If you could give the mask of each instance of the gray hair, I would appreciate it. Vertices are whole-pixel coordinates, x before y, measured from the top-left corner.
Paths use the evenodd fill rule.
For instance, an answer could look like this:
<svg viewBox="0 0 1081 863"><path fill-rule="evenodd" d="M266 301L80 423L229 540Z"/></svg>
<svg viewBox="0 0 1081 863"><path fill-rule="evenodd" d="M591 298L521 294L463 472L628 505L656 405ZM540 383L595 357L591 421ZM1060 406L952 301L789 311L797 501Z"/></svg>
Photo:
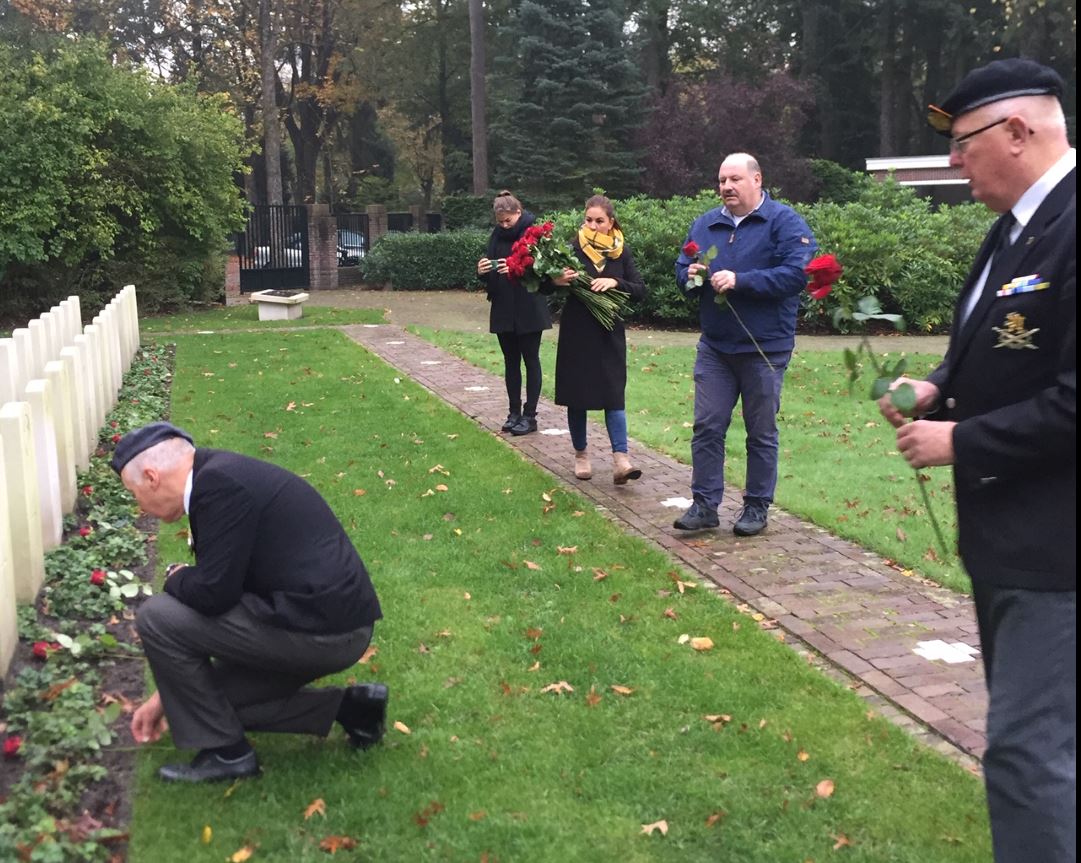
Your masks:
<svg viewBox="0 0 1081 863"><path fill-rule="evenodd" d="M184 438L172 437L146 449L133 457L124 467L120 476L130 484L139 484L143 482L144 471L149 467L162 472L167 472L176 468L195 451L195 447Z"/></svg>
<svg viewBox="0 0 1081 863"><path fill-rule="evenodd" d="M756 158L750 154L745 152L735 152L727 155L722 161L722 165L732 160L742 160L746 165L747 170L752 173L756 173L761 174L762 172L760 165Z"/></svg>

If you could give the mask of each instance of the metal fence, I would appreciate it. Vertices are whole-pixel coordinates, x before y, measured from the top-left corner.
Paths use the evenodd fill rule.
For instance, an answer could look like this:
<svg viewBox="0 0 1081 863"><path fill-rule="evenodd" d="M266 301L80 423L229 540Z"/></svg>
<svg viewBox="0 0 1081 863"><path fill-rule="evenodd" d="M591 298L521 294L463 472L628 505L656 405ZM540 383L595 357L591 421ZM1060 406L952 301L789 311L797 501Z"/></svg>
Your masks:
<svg viewBox="0 0 1081 863"><path fill-rule="evenodd" d="M257 205L252 208L245 231L237 236L236 249L240 264L240 290L244 293L267 289L302 288L309 286L308 216L306 207L289 205Z"/></svg>

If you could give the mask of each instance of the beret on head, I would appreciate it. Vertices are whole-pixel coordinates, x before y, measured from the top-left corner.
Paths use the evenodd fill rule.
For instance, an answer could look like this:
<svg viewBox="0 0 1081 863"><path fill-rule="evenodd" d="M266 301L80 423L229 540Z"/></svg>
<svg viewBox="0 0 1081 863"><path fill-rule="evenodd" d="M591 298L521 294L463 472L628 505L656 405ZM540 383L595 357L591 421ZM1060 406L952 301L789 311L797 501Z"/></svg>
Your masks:
<svg viewBox="0 0 1081 863"><path fill-rule="evenodd" d="M185 431L167 422L162 421L151 423L145 426L135 429L125 434L117 444L110 464L114 471L119 475L127 464L135 457L147 449L166 440L177 437L182 438L194 446L193 438Z"/></svg>
<svg viewBox="0 0 1081 863"><path fill-rule="evenodd" d="M1021 58L1011 58L992 62L969 72L940 106L930 105L927 118L929 125L942 135L949 136L955 118L993 102L1024 96L1049 95L1061 98L1065 83L1056 71L1032 60Z"/></svg>

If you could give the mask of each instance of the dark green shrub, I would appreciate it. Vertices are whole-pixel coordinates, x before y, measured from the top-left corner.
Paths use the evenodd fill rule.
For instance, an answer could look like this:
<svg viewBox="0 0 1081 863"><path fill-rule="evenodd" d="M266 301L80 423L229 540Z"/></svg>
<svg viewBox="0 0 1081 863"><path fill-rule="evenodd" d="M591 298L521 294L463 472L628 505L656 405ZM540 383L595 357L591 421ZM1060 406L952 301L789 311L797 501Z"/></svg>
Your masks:
<svg viewBox="0 0 1081 863"><path fill-rule="evenodd" d="M455 194L444 197L441 206L445 229L452 230L467 228L483 229L492 227L492 198L462 194Z"/></svg>
<svg viewBox="0 0 1081 863"><path fill-rule="evenodd" d="M825 159L813 159L810 163L816 191L815 199L819 202L847 203L857 200L867 184L877 182L867 174L851 170L835 162Z"/></svg>
<svg viewBox="0 0 1081 863"><path fill-rule="evenodd" d="M490 232L473 228L435 233L392 233L379 240L361 261L359 268L362 279L369 284L389 284L391 288L399 290L434 290L455 289L478 290L482 287L476 275L476 262L484 255Z"/></svg>

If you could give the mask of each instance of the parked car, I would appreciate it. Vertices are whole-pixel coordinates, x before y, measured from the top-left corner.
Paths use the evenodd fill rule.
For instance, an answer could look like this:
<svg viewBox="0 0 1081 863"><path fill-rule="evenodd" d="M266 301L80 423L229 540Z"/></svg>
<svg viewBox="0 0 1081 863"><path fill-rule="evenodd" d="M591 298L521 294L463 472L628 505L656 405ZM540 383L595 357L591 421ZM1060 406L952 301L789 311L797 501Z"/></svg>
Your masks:
<svg viewBox="0 0 1081 863"><path fill-rule="evenodd" d="M271 255L271 247L267 245L253 247L253 257L255 266L261 268L299 268L303 266L303 249L302 238L300 234L292 234L286 240L284 246L277 249L275 254Z"/></svg>
<svg viewBox="0 0 1081 863"><path fill-rule="evenodd" d="M360 258L364 257L366 249L366 237L359 232L339 229L337 233L338 259L338 266L354 266L359 264Z"/></svg>

